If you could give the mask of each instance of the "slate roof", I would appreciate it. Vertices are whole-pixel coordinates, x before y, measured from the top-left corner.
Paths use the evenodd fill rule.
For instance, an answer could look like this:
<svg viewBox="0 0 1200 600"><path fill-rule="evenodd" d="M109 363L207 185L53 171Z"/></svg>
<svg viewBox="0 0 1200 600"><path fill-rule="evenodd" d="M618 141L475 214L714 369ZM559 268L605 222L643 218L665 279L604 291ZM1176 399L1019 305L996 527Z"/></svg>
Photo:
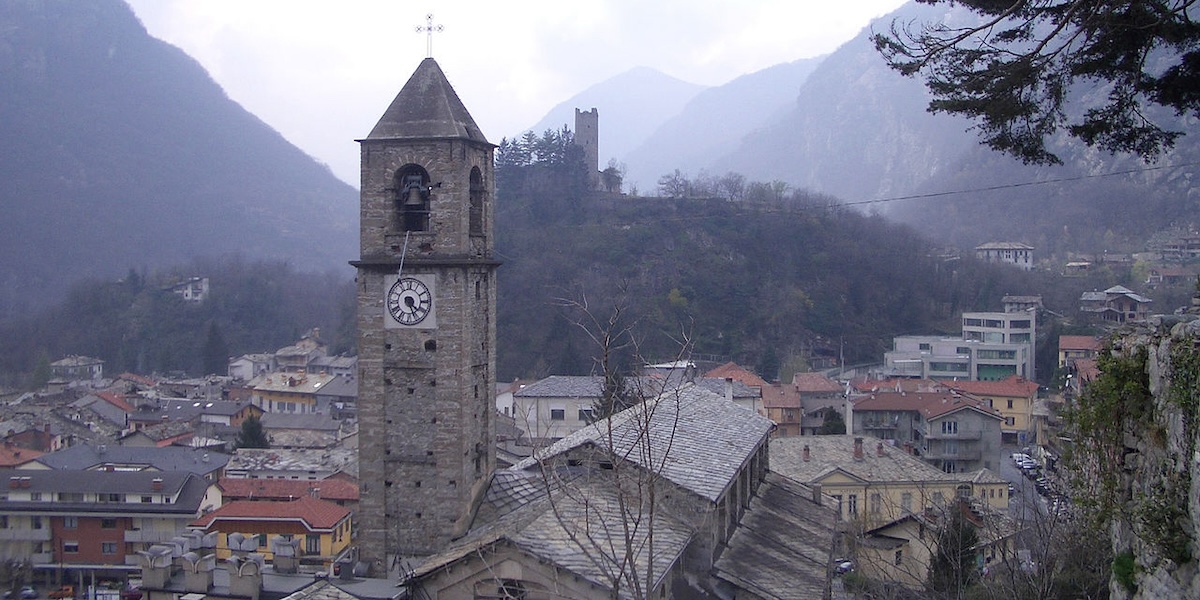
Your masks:
<svg viewBox="0 0 1200 600"><path fill-rule="evenodd" d="M369 134L366 140L389 139L464 139L477 142L489 143L446 78L440 67L433 58L427 58L422 61Z"/></svg>
<svg viewBox="0 0 1200 600"><path fill-rule="evenodd" d="M95 512L110 512L176 514L194 513L198 511L207 489L205 481L195 474L181 471L169 472L142 471L136 472L75 470L67 472L56 470L3 469L0 472L0 485L7 485L12 477L27 478L28 485L21 488L50 495L62 493L149 495L165 494L175 496L175 501L168 503L115 502L22 501L9 500L4 503L5 509L14 511ZM161 489L155 489L157 480L161 480Z"/></svg>
<svg viewBox="0 0 1200 600"><path fill-rule="evenodd" d="M814 502L811 489L775 473L769 473L759 487L726 549L713 566L716 576L753 593L759 598L785 600L804 600L822 597L829 584L837 515L833 508Z"/></svg>
<svg viewBox="0 0 1200 600"><path fill-rule="evenodd" d="M513 393L515 397L528 398L542 397L547 398L592 398L600 396L603 384L603 377L597 376L551 376L532 383L528 384Z"/></svg>
<svg viewBox="0 0 1200 600"><path fill-rule="evenodd" d="M204 475L224 468L230 459L229 455L190 448L171 446L166 447L102 446L80 444L41 456L37 461L51 469L68 470L98 469L108 465L128 467L133 466L155 471L181 471Z"/></svg>
<svg viewBox="0 0 1200 600"><path fill-rule="evenodd" d="M431 557L414 570L413 577L419 579L455 562L497 544L508 544L530 555L555 565L603 589L611 589L603 567L613 568L624 551L621 509L618 504L615 486L603 476L595 480L571 482L570 493L559 489L552 501L545 497L530 502L492 522L475 529L460 541L444 551ZM637 572L645 574L647 565L653 560L654 571L661 578L680 557L692 535L691 525L678 521L661 510L654 513L653 524L643 521L634 533L633 547L637 548L635 559ZM616 547L580 542L585 539L612 541ZM652 531L654 555L648 556L646 540ZM620 598L629 597L628 586L623 586ZM607 536L603 535L606 525L613 529ZM606 558L593 558L602 553Z"/></svg>
<svg viewBox="0 0 1200 600"><path fill-rule="evenodd" d="M301 521L310 531L331 530L344 520L349 518L351 513L349 509L331 502L306 496L290 501L235 501L224 504L216 510L192 522L191 526L209 529L216 522L230 520L234 521L255 520L284 521Z"/></svg>
<svg viewBox="0 0 1200 600"><path fill-rule="evenodd" d="M346 472L357 477L357 448L336 447L321 449L302 448L298 449L255 449L243 448L236 451L226 467L227 471L241 470L250 471L258 470L273 471L305 471Z"/></svg>
<svg viewBox="0 0 1200 600"><path fill-rule="evenodd" d="M819 482L828 475L839 470L863 481L878 482L941 482L962 481L958 476L945 473L900 449L883 444L881 457L879 453L879 440L869 437L864 438L863 459L859 461L854 459L854 438L864 436L844 435L830 435L777 438L771 440L770 454L771 460L771 470L803 484ZM806 445L810 450L810 457L808 461L803 460L803 449Z"/></svg>
<svg viewBox="0 0 1200 600"><path fill-rule="evenodd" d="M535 455L539 457L554 456L585 444L612 450L613 454L657 471L660 475L710 501L717 500L741 467L757 449L774 426L773 422L727 401L723 397L694 384L686 384L675 391L669 392L581 429L557 441ZM513 469L537 468L538 458L530 457L515 465ZM656 459L663 463L645 464L646 456ZM608 435L610 427L612 431L611 446Z"/></svg>
<svg viewBox="0 0 1200 600"><path fill-rule="evenodd" d="M263 429L300 429L330 432L337 432L341 426L341 422L333 419L330 415L322 413L291 413L265 412L260 419Z"/></svg>

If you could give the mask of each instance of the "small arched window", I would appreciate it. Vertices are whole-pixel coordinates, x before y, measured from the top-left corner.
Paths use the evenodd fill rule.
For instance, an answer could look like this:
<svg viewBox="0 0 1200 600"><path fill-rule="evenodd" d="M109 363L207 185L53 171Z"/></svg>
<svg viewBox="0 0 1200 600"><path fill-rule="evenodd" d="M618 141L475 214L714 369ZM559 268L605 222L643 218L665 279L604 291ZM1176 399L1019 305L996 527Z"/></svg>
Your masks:
<svg viewBox="0 0 1200 600"><path fill-rule="evenodd" d="M481 173L478 167L471 169L469 190L470 196L469 219L469 233L472 235L481 235L484 233L483 226L483 216L486 191Z"/></svg>
<svg viewBox="0 0 1200 600"><path fill-rule="evenodd" d="M430 220L430 204L431 188L429 174L422 168L416 165L407 165L396 172L394 179L395 198L401 231L428 231Z"/></svg>

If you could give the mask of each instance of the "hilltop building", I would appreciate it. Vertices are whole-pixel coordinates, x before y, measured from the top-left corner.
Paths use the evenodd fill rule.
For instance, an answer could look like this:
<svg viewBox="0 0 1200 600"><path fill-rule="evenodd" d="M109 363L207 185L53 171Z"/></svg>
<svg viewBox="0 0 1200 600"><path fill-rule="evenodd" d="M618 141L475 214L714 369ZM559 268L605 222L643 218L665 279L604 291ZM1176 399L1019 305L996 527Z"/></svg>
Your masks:
<svg viewBox="0 0 1200 600"><path fill-rule="evenodd" d="M976 258L985 262L1008 264L1027 271L1033 270L1034 264L1033 253L1034 247L1018 242L990 242L975 247Z"/></svg>

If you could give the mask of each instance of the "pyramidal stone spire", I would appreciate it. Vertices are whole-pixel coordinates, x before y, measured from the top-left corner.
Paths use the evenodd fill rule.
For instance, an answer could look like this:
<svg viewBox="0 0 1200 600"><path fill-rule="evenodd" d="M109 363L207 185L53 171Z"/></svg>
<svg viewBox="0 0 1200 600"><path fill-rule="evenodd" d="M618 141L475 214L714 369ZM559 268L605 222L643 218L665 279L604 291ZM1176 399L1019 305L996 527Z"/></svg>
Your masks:
<svg viewBox="0 0 1200 600"><path fill-rule="evenodd" d="M433 58L425 58L421 63L381 117L366 139L465 139L484 143L488 142L446 78L442 70Z"/></svg>

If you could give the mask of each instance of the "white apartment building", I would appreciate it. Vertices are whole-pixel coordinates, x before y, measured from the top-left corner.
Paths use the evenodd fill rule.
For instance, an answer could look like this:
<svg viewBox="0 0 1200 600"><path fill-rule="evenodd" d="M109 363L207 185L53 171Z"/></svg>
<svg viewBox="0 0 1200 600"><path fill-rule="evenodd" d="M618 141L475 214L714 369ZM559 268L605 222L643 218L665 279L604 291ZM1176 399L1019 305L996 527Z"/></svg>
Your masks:
<svg viewBox="0 0 1200 600"><path fill-rule="evenodd" d="M1035 378L1035 361L1036 321L1032 312L981 312L962 314L962 337L926 336L915 335L894 337L893 350L885 353L882 376L933 379L953 379L987 381L998 381L1014 374L1031 380Z"/></svg>

